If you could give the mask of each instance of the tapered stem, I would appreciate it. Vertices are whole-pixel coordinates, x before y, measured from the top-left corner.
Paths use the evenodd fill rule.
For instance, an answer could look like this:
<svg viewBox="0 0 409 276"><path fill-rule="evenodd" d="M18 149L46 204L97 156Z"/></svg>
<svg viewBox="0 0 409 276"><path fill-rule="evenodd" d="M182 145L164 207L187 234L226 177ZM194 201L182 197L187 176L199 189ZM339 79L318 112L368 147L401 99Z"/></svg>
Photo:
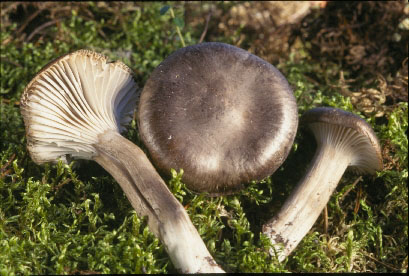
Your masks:
<svg viewBox="0 0 409 276"><path fill-rule="evenodd" d="M195 227L194 227L182 205L178 202L154 168L142 150L116 132L112 131L108 131L99 136L99 143L95 146L99 155L93 159L107 170L118 182L137 213L142 216L148 216L148 220L149 226L153 233L160 238L166 249L174 265L180 272L187 273L197 273L224 272L215 262L206 247Z"/></svg>
<svg viewBox="0 0 409 276"><path fill-rule="evenodd" d="M277 215L263 226L263 233L267 235L271 240L273 245L281 243L285 246L282 251L277 247L279 261L283 260L289 255L311 228L328 202L338 183L350 162L350 158L348 154L339 150L335 150L331 145L325 144L318 148L311 165L305 177L299 182L294 190L284 204ZM273 248L269 253L274 254Z"/></svg>

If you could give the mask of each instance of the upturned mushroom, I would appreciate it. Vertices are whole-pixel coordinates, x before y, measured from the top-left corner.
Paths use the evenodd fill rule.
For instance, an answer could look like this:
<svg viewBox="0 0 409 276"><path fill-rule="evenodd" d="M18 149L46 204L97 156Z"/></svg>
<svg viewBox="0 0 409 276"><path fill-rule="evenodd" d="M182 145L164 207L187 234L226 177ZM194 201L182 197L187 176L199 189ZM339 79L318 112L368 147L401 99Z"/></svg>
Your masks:
<svg viewBox="0 0 409 276"><path fill-rule="evenodd" d="M242 49L224 43L210 42L186 47L178 50L165 59L151 74L142 91L138 111L138 120L140 135L148 150L155 167L164 174L169 174L171 168L184 170L183 180L190 189L200 192L206 192L211 195L229 194L243 188L243 184L252 180L260 180L272 174L285 160L293 143L298 124L298 115L296 101L291 89L284 76L272 65L260 58Z"/></svg>
<svg viewBox="0 0 409 276"><path fill-rule="evenodd" d="M312 162L305 176L297 185L278 213L267 223L263 227L263 233L269 237L274 245L282 244L284 248L274 246L269 253L274 254L276 250L278 259L282 261L291 253L311 228L328 202L330 197L348 166L360 173L372 173L383 168L379 142L372 128L362 119L356 115L342 110L333 108L321 107L307 111L301 119L301 123L308 125L314 135L317 142L317 149Z"/></svg>
<svg viewBox="0 0 409 276"><path fill-rule="evenodd" d="M175 199L142 150L119 134L131 119L136 99L136 86L131 69L121 62L109 62L105 56L88 50L79 50L56 59L43 68L30 82L25 89L21 99L21 110L26 128L28 149L34 162L38 164L71 158L78 158L95 160L113 176L122 188L134 209L142 216L148 216L149 227L162 242L176 268L185 273L210 272L224 272L221 268L216 264L189 218L183 206Z"/></svg>

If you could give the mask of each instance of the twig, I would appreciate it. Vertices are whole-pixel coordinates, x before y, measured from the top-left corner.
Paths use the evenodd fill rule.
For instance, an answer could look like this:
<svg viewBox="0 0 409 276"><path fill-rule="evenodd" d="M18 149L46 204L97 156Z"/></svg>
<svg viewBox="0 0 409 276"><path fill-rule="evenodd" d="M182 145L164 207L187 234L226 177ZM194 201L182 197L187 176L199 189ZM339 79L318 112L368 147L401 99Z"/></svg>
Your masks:
<svg viewBox="0 0 409 276"><path fill-rule="evenodd" d="M43 11L43 9L38 9L38 10L34 12L34 13L30 15L28 19L25 20L25 21L16 32L15 34L16 36L20 34L25 28L37 15Z"/></svg>
<svg viewBox="0 0 409 276"><path fill-rule="evenodd" d="M5 163L7 164L5 164L1 167L0 171L3 171L9 166L16 156L16 155L14 152L10 157L10 159Z"/></svg>
<svg viewBox="0 0 409 276"><path fill-rule="evenodd" d="M377 262L395 271L401 271L401 270L391 266L392 265L389 265L381 261L379 261L379 260L364 252L364 255L368 257L376 262Z"/></svg>
<svg viewBox="0 0 409 276"><path fill-rule="evenodd" d="M3 165L0 170L1 172L0 178L2 178L11 170L6 170L8 167L12 162L16 156L14 153L13 153L10 158L6 163L6 164Z"/></svg>
<svg viewBox="0 0 409 276"><path fill-rule="evenodd" d="M11 102L11 100L9 99L1 99L1 102L6 104L10 104ZM19 106L20 104L20 102L18 101L14 101L14 105L15 105Z"/></svg>
<svg viewBox="0 0 409 276"><path fill-rule="evenodd" d="M359 176L354 182L350 188L346 191L339 201L340 202L344 201L343 200L346 196L355 186L358 182L362 180L362 176Z"/></svg>
<svg viewBox="0 0 409 276"><path fill-rule="evenodd" d="M324 233L327 234L328 230L328 211L327 204L324 208L323 212L324 228Z"/></svg>
<svg viewBox="0 0 409 276"><path fill-rule="evenodd" d="M16 62L11 60L6 57L0 57L3 59L1 60L16 66L22 68L23 66Z"/></svg>
<svg viewBox="0 0 409 276"><path fill-rule="evenodd" d="M206 19L205 27L202 33L200 38L199 43L202 43L204 39L207 32L210 19L213 11L211 10L207 16Z"/></svg>
<svg viewBox="0 0 409 276"><path fill-rule="evenodd" d="M359 210L360 204L360 200L362 196L362 188L360 185L360 187L357 194L356 199L354 210L354 214L357 214Z"/></svg>
<svg viewBox="0 0 409 276"><path fill-rule="evenodd" d="M55 24L61 20L62 19L56 19L45 23L38 27L28 36L26 40L27 42L31 40L34 36L34 35L38 33L49 26L53 25L54 24Z"/></svg>
<svg viewBox="0 0 409 276"><path fill-rule="evenodd" d="M24 21L24 22L12 36L5 40L0 44L5 45L7 45L11 40L12 42L13 38L18 40L17 38L20 34L34 18L35 18L43 11L48 7L48 4L45 4L44 7L41 7L41 6ZM23 37L24 39L24 36Z"/></svg>
<svg viewBox="0 0 409 276"><path fill-rule="evenodd" d="M10 11L18 9L17 8L17 6L21 3L16 2L12 3L7 3L7 5L3 2L1 2L0 11L0 15L2 19L2 24L4 24L3 17L10 13Z"/></svg>
<svg viewBox="0 0 409 276"><path fill-rule="evenodd" d="M182 35L179 27L176 24L176 29L179 37L181 41L183 47L185 47L186 46ZM170 11L172 19L175 19L175 15L174 14L173 9L174 8L170 7Z"/></svg>

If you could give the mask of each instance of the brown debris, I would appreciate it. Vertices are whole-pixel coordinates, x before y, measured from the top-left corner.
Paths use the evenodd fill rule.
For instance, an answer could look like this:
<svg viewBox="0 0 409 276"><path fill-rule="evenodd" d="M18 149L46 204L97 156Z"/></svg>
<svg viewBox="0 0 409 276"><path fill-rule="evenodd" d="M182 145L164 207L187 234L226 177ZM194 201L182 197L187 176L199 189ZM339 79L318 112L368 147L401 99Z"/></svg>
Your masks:
<svg viewBox="0 0 409 276"><path fill-rule="evenodd" d="M300 26L300 36L312 56L322 62L332 62L340 65L353 73L351 78L355 78L360 82L370 83L380 74L386 78L395 76L407 55L408 31L404 23L407 16L405 8L407 4L403 1L383 2L335 2L327 3L325 10L312 12L304 18Z"/></svg>
<svg viewBox="0 0 409 276"><path fill-rule="evenodd" d="M292 30L292 26L296 25L311 9L316 9L323 5L324 1L314 1L306 2L298 1L294 2L272 1L255 1L253 2L241 2L233 4L230 7L207 3L203 4L194 2L187 5L186 10L187 20L190 26L194 27L203 23L205 19L198 16L193 13L201 8L204 14L212 13L212 19L209 25L208 35L204 41L215 41L220 36L233 38L232 44L245 49L259 56L273 64L276 64L285 59L290 52Z"/></svg>
<svg viewBox="0 0 409 276"><path fill-rule="evenodd" d="M356 108L367 116L382 117L391 110L397 103L408 100L408 70L409 4L404 1L374 2L336 2L312 1L308 2L262 1L253 2L190 2L174 4L174 8L184 8L186 25L193 30L199 30L200 41L220 41L221 37L232 39L230 43L248 50L275 65L288 60L290 53L295 53L297 58L304 58L299 53L300 48L306 50L314 63L319 63L324 71L331 74L334 63L346 74L340 78L336 87L340 88L342 94L351 98L351 102ZM82 2L1 2L1 22L4 27L16 22L19 26L12 36L2 41L3 46L13 40L21 42L36 41L43 38L58 40L66 40L66 35L61 27L60 20L71 17L73 12L88 20L100 20L101 15L93 13L94 9L102 10L107 23L105 27L98 30L102 37L121 30L123 14L138 9L143 9L143 3L120 2L97 2L92 5ZM52 26L57 26L56 32L49 32ZM317 79L321 85L329 80ZM332 76L337 77L338 71Z"/></svg>
<svg viewBox="0 0 409 276"><path fill-rule="evenodd" d="M187 19L192 27L205 24L205 17L193 12L199 10L205 15L212 13L210 22L206 21L207 31L205 41L215 41L222 37L231 38L234 45L248 50L275 65L288 60L290 53L294 53L296 58L305 58L299 52L299 48L305 49L312 58L311 62L320 64L322 70L336 79L337 71L333 70L334 64L341 69L341 74L346 73L346 77L342 76L336 86L344 96L349 96L355 108L367 116L382 117L393 109L397 103L408 100L407 72L407 58L409 30L408 22L409 4L403 1L385 2L284 2L242 2L219 5L208 3L190 3L185 7ZM319 84L332 86L328 79L318 79Z"/></svg>
<svg viewBox="0 0 409 276"><path fill-rule="evenodd" d="M383 162L384 166L384 170L394 170L401 171L402 169L400 166L400 162L399 157L395 156L396 149L393 143L389 140L385 140L384 145L382 151Z"/></svg>

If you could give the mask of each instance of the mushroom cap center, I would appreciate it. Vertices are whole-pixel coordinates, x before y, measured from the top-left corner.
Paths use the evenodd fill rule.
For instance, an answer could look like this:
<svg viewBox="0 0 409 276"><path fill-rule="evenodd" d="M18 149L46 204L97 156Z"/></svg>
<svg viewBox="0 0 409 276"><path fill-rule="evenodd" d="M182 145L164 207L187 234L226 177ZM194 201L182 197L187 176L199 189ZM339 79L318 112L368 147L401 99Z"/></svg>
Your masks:
<svg viewBox="0 0 409 276"><path fill-rule="evenodd" d="M183 180L192 190L205 191L211 194L228 193L241 188L241 184L253 180L259 180L273 173L286 157L293 141L298 122L296 102L288 83L279 71L269 63L239 48L221 43L205 43L177 50L155 69L144 87L139 104L139 128L142 139L147 147L155 165L164 173L169 174L170 168L185 170Z"/></svg>

